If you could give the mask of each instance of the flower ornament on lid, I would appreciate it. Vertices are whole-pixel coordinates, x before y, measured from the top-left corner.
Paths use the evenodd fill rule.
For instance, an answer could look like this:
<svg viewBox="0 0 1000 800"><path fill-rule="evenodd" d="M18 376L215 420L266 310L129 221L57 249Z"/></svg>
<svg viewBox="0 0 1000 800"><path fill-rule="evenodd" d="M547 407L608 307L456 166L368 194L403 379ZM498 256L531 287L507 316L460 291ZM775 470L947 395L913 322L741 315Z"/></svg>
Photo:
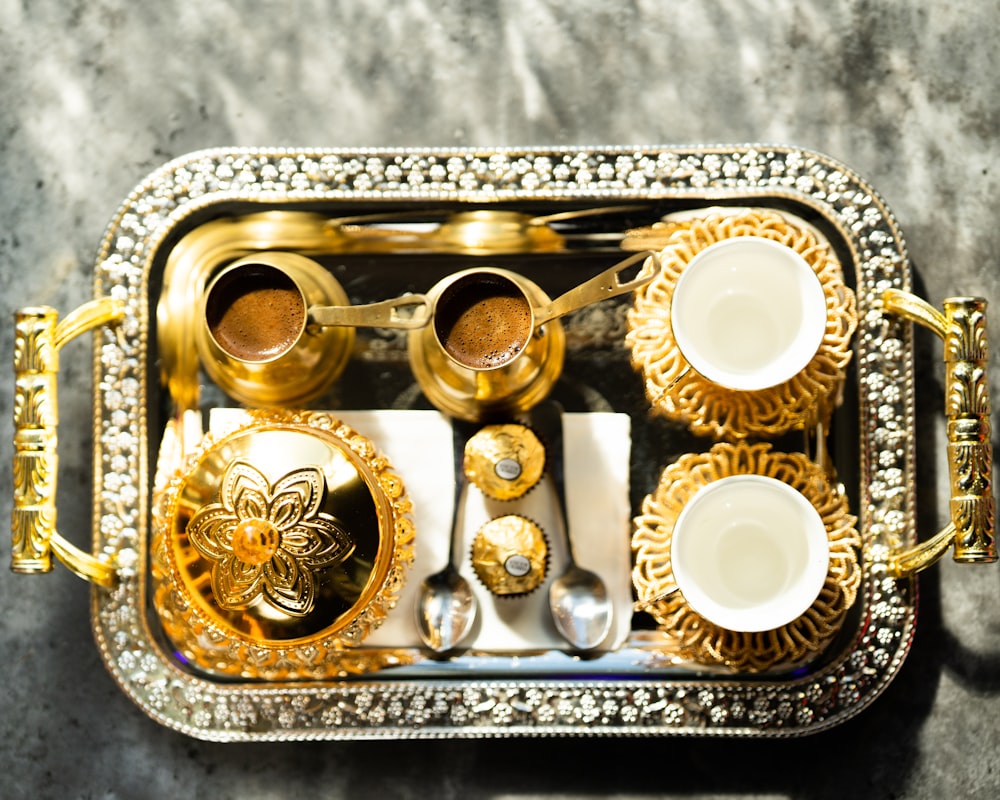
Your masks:
<svg viewBox="0 0 1000 800"><path fill-rule="evenodd" d="M242 610L260 599L291 616L304 616L313 609L316 591L315 571L343 562L354 551L355 545L333 516L321 510L324 494L324 478L317 467L307 467L291 472L272 485L263 474L247 461L236 460L228 466L222 480L218 502L204 506L189 522L187 533L195 549L212 562L211 582L216 600L226 610Z"/></svg>

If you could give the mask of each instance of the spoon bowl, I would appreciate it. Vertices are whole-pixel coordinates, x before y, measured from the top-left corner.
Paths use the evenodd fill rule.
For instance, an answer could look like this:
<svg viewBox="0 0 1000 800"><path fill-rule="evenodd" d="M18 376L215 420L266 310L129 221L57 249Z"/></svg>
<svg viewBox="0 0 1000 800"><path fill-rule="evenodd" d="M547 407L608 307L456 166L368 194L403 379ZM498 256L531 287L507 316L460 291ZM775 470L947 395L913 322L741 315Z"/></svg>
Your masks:
<svg viewBox="0 0 1000 800"><path fill-rule="evenodd" d="M574 562L570 562L565 570L550 586L549 597L551 611L557 630L576 650L588 650L597 647L607 636L611 626L611 605L606 585L596 573L581 567Z"/></svg>
<svg viewBox="0 0 1000 800"><path fill-rule="evenodd" d="M446 652L458 646L468 635L475 621L477 610L477 602L469 583L458 571L452 562L444 568L425 579L420 588L415 608L418 632L426 646L438 653Z"/></svg>

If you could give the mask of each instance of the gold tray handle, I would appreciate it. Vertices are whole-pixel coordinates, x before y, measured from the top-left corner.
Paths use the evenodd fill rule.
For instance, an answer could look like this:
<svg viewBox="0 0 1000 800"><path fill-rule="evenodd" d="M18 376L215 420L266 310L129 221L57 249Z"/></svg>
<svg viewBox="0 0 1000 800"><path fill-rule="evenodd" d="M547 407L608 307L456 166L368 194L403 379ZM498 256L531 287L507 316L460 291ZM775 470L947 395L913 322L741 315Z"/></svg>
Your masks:
<svg viewBox="0 0 1000 800"><path fill-rule="evenodd" d="M12 543L11 570L20 573L44 573L52 570L52 553L75 574L105 587L113 585L116 575L115 566L80 550L56 532L57 427L58 423L57 385L60 348L70 340L91 329L121 319L125 310L122 302L109 298L100 298L80 306L58 323L58 312L48 306L25 308L15 311L14 369L15 373L13 482Z"/></svg>
<svg viewBox="0 0 1000 800"><path fill-rule="evenodd" d="M893 555L889 563L889 572L898 577L910 576L934 564L954 544L953 560L963 563L990 563L998 560L995 536L995 513L992 486L991 406L987 371L988 359L986 300L978 297L955 297L944 300L943 313L909 292L891 289L883 292L882 301L886 310L932 329L944 342L946 407L949 469L951 486L950 523L938 534L925 542Z"/></svg>

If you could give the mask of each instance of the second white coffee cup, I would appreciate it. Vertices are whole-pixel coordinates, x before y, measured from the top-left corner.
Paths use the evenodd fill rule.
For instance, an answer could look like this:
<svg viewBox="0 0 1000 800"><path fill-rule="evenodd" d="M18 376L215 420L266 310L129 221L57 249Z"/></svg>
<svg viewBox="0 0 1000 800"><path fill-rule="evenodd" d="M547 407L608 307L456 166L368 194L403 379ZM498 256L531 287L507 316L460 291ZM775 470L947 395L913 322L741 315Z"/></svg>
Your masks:
<svg viewBox="0 0 1000 800"><path fill-rule="evenodd" d="M721 628L743 632L767 631L786 625L805 613L817 598L825 582L829 566L829 542L824 523L818 511L801 492L774 478L749 474L721 478L702 487L686 503L674 524L671 543L671 567L678 589L693 610Z"/></svg>

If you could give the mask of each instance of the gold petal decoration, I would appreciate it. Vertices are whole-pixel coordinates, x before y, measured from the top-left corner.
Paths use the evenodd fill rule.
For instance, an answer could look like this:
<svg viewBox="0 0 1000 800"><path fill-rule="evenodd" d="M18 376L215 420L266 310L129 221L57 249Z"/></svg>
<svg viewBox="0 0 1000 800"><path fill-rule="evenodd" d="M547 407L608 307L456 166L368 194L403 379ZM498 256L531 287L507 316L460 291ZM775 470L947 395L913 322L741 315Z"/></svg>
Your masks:
<svg viewBox="0 0 1000 800"><path fill-rule="evenodd" d="M312 610L316 592L314 571L342 562L353 552L355 545L334 517L320 510L324 489L323 473L316 467L304 467L285 475L272 486L264 475L252 464L244 460L235 460L227 467L222 479L218 501L202 507L188 523L187 533L194 548L212 562L211 580L215 599L224 610L242 610L261 599L289 615L304 616Z"/></svg>

